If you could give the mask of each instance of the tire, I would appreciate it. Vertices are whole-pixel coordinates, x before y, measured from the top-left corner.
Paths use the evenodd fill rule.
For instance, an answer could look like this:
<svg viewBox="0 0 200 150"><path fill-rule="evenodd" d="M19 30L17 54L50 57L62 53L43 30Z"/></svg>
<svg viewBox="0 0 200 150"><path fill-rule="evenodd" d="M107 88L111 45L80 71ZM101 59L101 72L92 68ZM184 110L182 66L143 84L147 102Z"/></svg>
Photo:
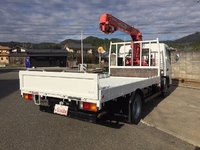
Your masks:
<svg viewBox="0 0 200 150"><path fill-rule="evenodd" d="M168 89L167 85L165 85L162 90L161 93L161 95L162 97L166 97L167 89Z"/></svg>
<svg viewBox="0 0 200 150"><path fill-rule="evenodd" d="M167 79L166 80L166 84L163 83L161 94L162 97L166 97L167 91L169 87L169 83Z"/></svg>
<svg viewBox="0 0 200 150"><path fill-rule="evenodd" d="M138 124L140 122L142 115L142 101L141 97L137 92L131 101L130 107L131 121L132 124Z"/></svg>

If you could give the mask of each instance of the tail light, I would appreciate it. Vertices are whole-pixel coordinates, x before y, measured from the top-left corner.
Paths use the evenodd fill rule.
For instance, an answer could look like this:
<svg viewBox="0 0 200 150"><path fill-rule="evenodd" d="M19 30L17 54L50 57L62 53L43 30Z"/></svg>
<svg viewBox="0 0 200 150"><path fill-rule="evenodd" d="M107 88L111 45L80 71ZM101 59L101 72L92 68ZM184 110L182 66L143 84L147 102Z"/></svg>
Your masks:
<svg viewBox="0 0 200 150"><path fill-rule="evenodd" d="M24 99L29 100L33 100L33 95L31 94L24 93L23 96Z"/></svg>
<svg viewBox="0 0 200 150"><path fill-rule="evenodd" d="M84 110L96 112L97 111L97 107L95 103L83 102L81 103L80 104L80 109L83 109Z"/></svg>

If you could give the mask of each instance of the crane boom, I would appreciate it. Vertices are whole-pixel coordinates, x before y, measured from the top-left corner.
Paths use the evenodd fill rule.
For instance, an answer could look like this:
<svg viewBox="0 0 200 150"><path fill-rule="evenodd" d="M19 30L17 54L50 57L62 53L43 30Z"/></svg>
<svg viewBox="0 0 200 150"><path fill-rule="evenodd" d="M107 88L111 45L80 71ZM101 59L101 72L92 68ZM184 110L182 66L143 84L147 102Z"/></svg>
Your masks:
<svg viewBox="0 0 200 150"><path fill-rule="evenodd" d="M111 34L118 30L120 30L130 35L133 42L136 41L141 41L142 39L142 35L140 31L132 26L131 26L120 20L110 14L102 14L100 17L100 21L99 26L100 30L106 34ZM127 65L132 65L132 61L133 63L133 65L139 66L140 64L140 45L136 43L134 43L133 46L133 60L127 58Z"/></svg>
<svg viewBox="0 0 200 150"><path fill-rule="evenodd" d="M129 25L113 16L110 14L102 14L100 18L100 22L99 26L101 31L107 34L109 34L113 33L118 30L120 30L130 35L132 39L132 41L140 41L142 40L142 36L139 30L135 28L134 27Z"/></svg>

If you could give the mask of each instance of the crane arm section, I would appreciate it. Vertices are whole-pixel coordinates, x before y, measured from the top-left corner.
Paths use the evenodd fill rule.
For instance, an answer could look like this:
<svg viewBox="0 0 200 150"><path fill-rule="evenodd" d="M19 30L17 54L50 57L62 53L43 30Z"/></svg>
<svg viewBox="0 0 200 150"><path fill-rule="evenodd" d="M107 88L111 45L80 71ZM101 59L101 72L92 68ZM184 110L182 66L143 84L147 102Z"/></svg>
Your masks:
<svg viewBox="0 0 200 150"><path fill-rule="evenodd" d="M110 34L118 30L120 30L130 35L132 39L132 41L140 41L142 40L142 36L139 30L135 28L134 27L129 25L113 16L110 14L102 14L100 17L100 22L99 26L101 31L107 34Z"/></svg>

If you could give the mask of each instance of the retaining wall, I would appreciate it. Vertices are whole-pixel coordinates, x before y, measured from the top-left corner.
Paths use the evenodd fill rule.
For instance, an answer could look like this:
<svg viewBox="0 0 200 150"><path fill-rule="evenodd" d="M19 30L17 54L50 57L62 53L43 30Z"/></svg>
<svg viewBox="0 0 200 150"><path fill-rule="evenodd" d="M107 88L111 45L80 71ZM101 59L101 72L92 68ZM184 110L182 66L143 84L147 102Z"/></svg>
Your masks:
<svg viewBox="0 0 200 150"><path fill-rule="evenodd" d="M171 56L172 72L173 84L176 84L185 86L200 87L200 51L190 51L176 50L178 51L173 51L171 52ZM175 59L175 55L177 54L179 55L179 59L177 62Z"/></svg>

